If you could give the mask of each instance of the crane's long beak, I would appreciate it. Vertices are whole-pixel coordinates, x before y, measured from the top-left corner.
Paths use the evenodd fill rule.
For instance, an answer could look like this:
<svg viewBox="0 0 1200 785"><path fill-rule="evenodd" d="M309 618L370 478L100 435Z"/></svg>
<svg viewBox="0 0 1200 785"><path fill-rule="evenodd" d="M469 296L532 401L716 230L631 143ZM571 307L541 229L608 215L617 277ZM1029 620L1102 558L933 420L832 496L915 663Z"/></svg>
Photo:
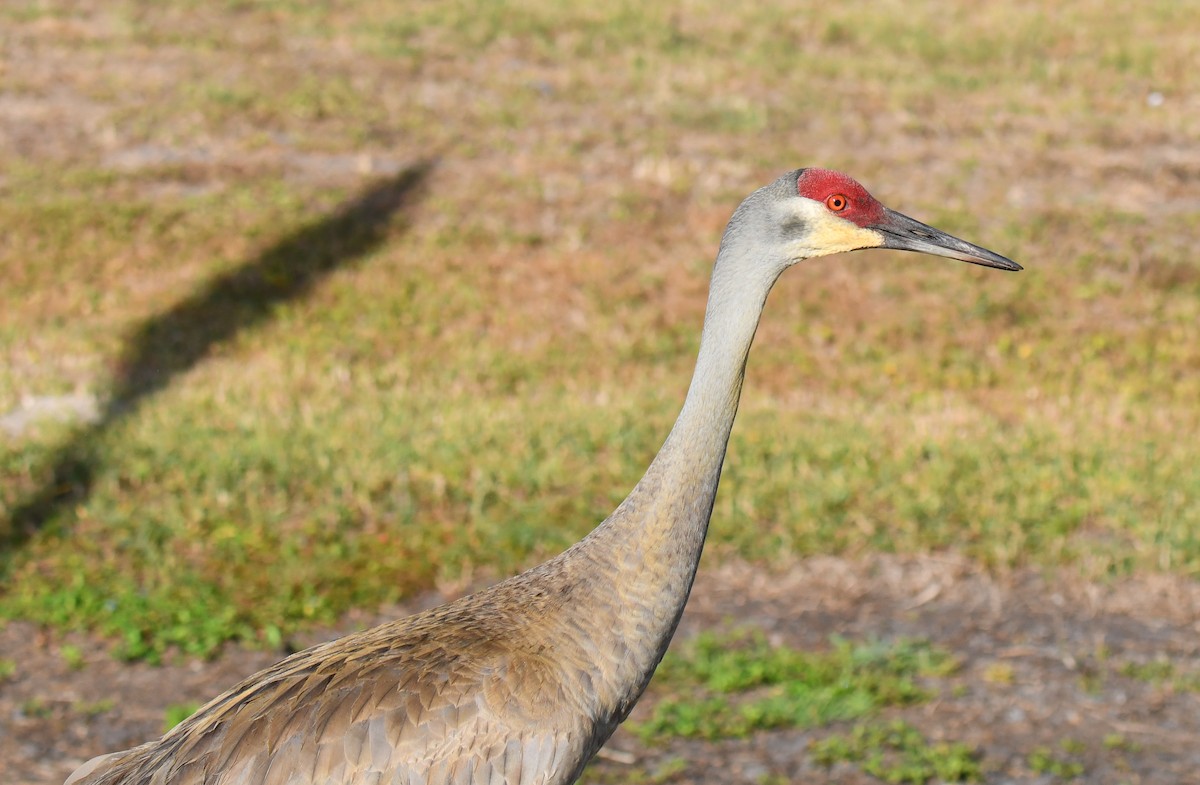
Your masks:
<svg viewBox="0 0 1200 785"><path fill-rule="evenodd" d="M871 227L883 235L885 241L881 247L936 255L993 268L1009 271L1019 271L1023 269L1018 263L991 251L960 239L885 207L883 218Z"/></svg>

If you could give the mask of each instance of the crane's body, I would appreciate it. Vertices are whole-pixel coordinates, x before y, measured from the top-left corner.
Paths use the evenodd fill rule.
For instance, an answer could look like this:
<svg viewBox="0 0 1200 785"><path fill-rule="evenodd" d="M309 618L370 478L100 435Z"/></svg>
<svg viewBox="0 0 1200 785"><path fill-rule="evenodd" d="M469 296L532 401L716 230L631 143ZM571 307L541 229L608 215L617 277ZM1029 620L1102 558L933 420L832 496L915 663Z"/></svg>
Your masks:
<svg viewBox="0 0 1200 785"><path fill-rule="evenodd" d="M67 785L350 785L565 785L573 781L641 696L675 631L694 580L741 391L746 359L767 295L781 272L804 258L870 246L923 251L1008 270L1021 269L1014 262L885 209L850 178L824 169L795 170L747 198L729 222L715 266L697 366L678 421L641 481L609 517L573 547L533 569L454 602L298 653L238 684L156 741L88 761L68 779Z"/></svg>

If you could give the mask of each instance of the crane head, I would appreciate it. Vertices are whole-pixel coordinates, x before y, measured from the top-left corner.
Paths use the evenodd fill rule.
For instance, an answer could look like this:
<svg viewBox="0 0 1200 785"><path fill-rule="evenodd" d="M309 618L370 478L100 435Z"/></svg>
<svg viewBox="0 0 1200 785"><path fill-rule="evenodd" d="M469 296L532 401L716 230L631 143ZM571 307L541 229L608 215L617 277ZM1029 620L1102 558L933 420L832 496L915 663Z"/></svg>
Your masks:
<svg viewBox="0 0 1200 785"><path fill-rule="evenodd" d="M1005 257L960 239L885 207L855 180L839 172L816 167L795 171L795 194L799 199L788 200L795 213L785 224L791 231L789 255L795 260L866 248L885 248L911 251L940 256L1007 271L1020 271L1022 266Z"/></svg>

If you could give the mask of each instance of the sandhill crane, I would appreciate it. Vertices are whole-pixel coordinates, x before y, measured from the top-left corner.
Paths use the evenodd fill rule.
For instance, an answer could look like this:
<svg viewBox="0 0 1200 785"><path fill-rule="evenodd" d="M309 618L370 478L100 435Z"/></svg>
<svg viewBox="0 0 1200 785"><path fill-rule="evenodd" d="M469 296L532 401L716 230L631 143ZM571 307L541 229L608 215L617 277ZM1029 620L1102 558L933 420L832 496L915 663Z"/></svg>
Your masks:
<svg viewBox="0 0 1200 785"><path fill-rule="evenodd" d="M812 168L793 171L751 194L734 213L723 236L713 273L697 363L681 412L659 453L626 499L590 534L560 555L521 574L443 606L299 652L235 686L156 741L88 761L67 780L67 785L274 785L374 783L393 785L561 785L573 782L643 693L677 626L695 576L742 387L746 359L768 293L783 270L804 259L863 248L888 248L922 252L1009 271L1021 270L1017 263L883 207L859 183L840 173Z"/></svg>

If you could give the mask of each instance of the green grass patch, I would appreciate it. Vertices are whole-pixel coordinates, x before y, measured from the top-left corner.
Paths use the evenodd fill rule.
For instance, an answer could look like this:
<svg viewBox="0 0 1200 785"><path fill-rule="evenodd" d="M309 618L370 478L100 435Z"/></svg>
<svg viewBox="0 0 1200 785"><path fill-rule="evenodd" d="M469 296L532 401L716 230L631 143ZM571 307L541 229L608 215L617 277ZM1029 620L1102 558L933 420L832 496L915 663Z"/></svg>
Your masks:
<svg viewBox="0 0 1200 785"><path fill-rule="evenodd" d="M1176 675L1174 662L1164 659L1156 659L1148 662L1126 662L1119 667L1118 672L1123 676L1142 681L1160 682L1170 680Z"/></svg>
<svg viewBox="0 0 1200 785"><path fill-rule="evenodd" d="M1117 733L1106 734L1103 740L1103 745L1106 750L1118 753L1135 753L1141 751L1142 747L1140 743L1131 740L1123 734Z"/></svg>
<svg viewBox="0 0 1200 785"><path fill-rule="evenodd" d="M162 732L166 733L196 712L200 707L199 703L189 702L191 703L174 704L167 707L164 714L164 720L162 726Z"/></svg>
<svg viewBox="0 0 1200 785"><path fill-rule="evenodd" d="M1175 663L1165 658L1158 658L1153 660L1141 662L1130 661L1120 664L1116 671L1122 676L1157 685L1166 685L1174 690L1181 691L1200 692L1200 675L1192 672L1181 672Z"/></svg>
<svg viewBox="0 0 1200 785"><path fill-rule="evenodd" d="M82 650L77 646L70 644L64 644L60 649L60 656L67 667L71 670L79 670L83 668L85 663Z"/></svg>
<svg viewBox="0 0 1200 785"><path fill-rule="evenodd" d="M90 702L78 702L72 706L73 711L87 717L96 717L107 713L113 710L115 706L115 700L110 698L106 698Z"/></svg>
<svg viewBox="0 0 1200 785"><path fill-rule="evenodd" d="M26 718L33 719L44 719L50 716L53 712L53 707L44 699L36 696L27 699L21 703L19 710L20 714Z"/></svg>
<svg viewBox="0 0 1200 785"><path fill-rule="evenodd" d="M675 781L686 771L688 764L686 758L668 758L652 769L622 766L619 771L606 770L596 766L595 763L589 765L579 780L580 785L662 785Z"/></svg>
<svg viewBox="0 0 1200 785"><path fill-rule="evenodd" d="M682 652L667 656L659 670L655 688L671 691L656 704L651 719L631 727L644 740L678 737L716 738L743 737L759 730L787 727L814 727L863 716L886 706L909 705L927 700L929 693L917 683L921 677L942 674L953 668L953 659L921 642L905 641L854 645L845 641L835 641L831 652L813 653L769 645L761 635L747 634L730 637L704 634L689 642Z"/></svg>
<svg viewBox="0 0 1200 785"><path fill-rule="evenodd" d="M855 763L866 773L889 783L913 783L919 785L932 780L943 782L983 782L983 773L978 754L966 745L959 743L929 743L917 729L900 720L885 724L856 724L849 733L831 735L813 744L809 752L818 763L828 766L841 762Z"/></svg>
<svg viewBox="0 0 1200 785"><path fill-rule="evenodd" d="M1070 755L1076 752L1073 745L1069 743L1059 745L1063 749L1063 754L1058 754L1048 746L1039 746L1029 753L1026 759L1026 763L1033 772L1040 774L1046 774L1062 780L1074 779L1083 776L1085 769L1082 763L1071 759Z"/></svg>

